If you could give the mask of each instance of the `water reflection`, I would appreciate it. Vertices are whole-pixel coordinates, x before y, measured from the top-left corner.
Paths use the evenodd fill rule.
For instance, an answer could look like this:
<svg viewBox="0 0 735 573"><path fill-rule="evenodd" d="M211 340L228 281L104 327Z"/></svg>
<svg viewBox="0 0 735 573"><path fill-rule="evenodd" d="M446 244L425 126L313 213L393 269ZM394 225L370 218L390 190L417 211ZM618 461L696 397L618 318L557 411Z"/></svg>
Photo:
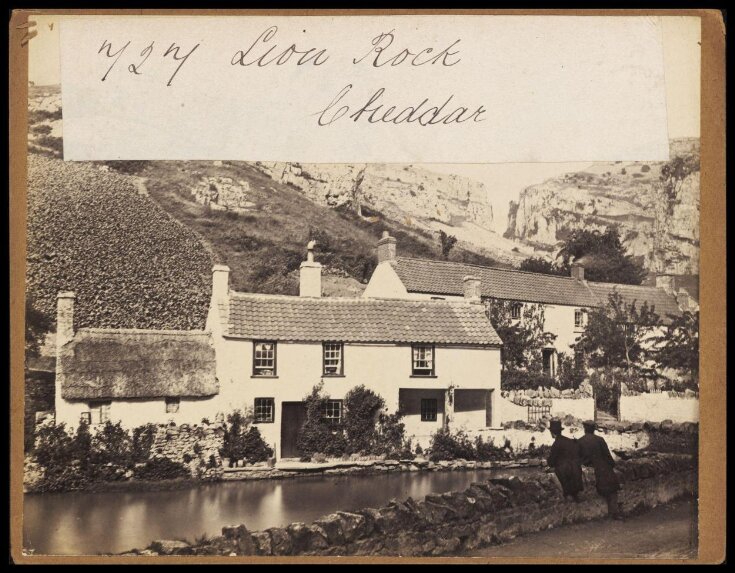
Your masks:
<svg viewBox="0 0 735 573"><path fill-rule="evenodd" d="M428 493L464 489L472 482L510 473L490 470L456 472L394 473L369 476L317 476L278 481L256 481L209 484L187 490L123 493L88 493L26 494L24 502L24 546L40 554L88 554L121 552L136 547L146 547L152 540L181 538L191 541L204 534L218 535L224 525L245 523L250 530L260 530L297 521L310 522L332 511L379 507L391 499L422 498Z"/></svg>

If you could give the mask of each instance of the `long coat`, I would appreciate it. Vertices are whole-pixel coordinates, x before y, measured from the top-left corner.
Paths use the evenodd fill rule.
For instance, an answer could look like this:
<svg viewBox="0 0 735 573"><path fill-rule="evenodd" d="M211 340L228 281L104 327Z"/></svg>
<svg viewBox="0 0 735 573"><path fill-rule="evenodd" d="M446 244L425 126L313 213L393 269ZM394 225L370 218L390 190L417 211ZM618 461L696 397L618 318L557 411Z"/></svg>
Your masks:
<svg viewBox="0 0 735 573"><path fill-rule="evenodd" d="M574 495L582 491L584 487L583 480L579 447L576 440L559 435L555 439L553 444L547 461L549 466L553 467L556 475L560 482L565 495Z"/></svg>
<svg viewBox="0 0 735 573"><path fill-rule="evenodd" d="M602 437L592 434L586 434L578 440L582 461L585 465L594 467L596 484L596 488L599 494L604 496L616 492L621 488L617 477L614 471L615 462L604 439Z"/></svg>

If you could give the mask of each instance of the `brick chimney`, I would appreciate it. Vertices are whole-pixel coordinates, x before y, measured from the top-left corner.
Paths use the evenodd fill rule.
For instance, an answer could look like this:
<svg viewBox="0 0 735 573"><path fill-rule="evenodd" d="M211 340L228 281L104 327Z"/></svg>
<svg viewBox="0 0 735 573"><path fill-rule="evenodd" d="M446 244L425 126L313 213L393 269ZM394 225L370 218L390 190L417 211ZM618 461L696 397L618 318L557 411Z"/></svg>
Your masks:
<svg viewBox="0 0 735 573"><path fill-rule="evenodd" d="M56 340L57 349L74 339L74 316L75 292L59 292L57 296L57 317Z"/></svg>
<svg viewBox="0 0 735 573"><path fill-rule="evenodd" d="M664 273L656 275L655 283L655 287L664 289L668 294L674 294L675 290L675 276L670 274L662 274Z"/></svg>
<svg viewBox="0 0 735 573"><path fill-rule="evenodd" d="M227 297L229 290L229 277L230 269L227 265L218 264L213 266L212 271L212 299L216 301L225 299Z"/></svg>
<svg viewBox="0 0 735 573"><path fill-rule="evenodd" d="M473 276L465 276L463 279L463 287L464 297L467 302L474 303L481 303L481 281L479 277Z"/></svg>
<svg viewBox="0 0 735 573"><path fill-rule="evenodd" d="M314 255L313 250L315 246L315 241L311 240L307 246L307 260L302 262L300 266L300 286L299 295L302 297L322 297L321 276L321 271L322 265L314 260Z"/></svg>
<svg viewBox="0 0 735 573"><path fill-rule="evenodd" d="M377 248L378 264L382 263L382 262L395 260L396 256L396 246L397 240L390 235L388 231L383 231L382 238L378 241Z"/></svg>
<svg viewBox="0 0 735 573"><path fill-rule="evenodd" d="M578 263L573 263L571 266L571 277L577 280L581 281L585 281L584 274L584 266Z"/></svg>

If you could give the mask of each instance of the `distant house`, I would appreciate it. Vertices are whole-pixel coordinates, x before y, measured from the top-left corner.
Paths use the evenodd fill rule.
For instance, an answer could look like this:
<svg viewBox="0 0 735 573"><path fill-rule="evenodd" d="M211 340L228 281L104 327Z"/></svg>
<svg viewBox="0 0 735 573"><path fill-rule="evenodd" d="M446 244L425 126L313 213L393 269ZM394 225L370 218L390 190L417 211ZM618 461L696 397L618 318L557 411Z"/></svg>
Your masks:
<svg viewBox="0 0 735 573"><path fill-rule="evenodd" d="M511 308L511 319L519 319L525 305L540 304L544 311L544 329L553 335L554 340L543 351L543 368L551 376L556 376L558 353L572 353L571 346L584 330L589 310L606 304L611 293L618 292L626 303L636 302L639 308L646 301L666 323L670 315L679 315L683 309L694 309L696 305L684 290L676 294L669 276L660 276L657 286L639 286L585 281L583 266L573 266L570 277L557 276L496 267L478 266L455 262L399 257L396 252L396 239L385 233L378 243L378 264L363 294L365 298L388 297L401 299L447 301L461 299L464 295L467 277L476 277L480 284L480 296L485 302L494 300L517 302Z"/></svg>
<svg viewBox="0 0 735 573"><path fill-rule="evenodd" d="M238 409L252 412L266 442L275 447L277 457L297 457L296 438L305 415L303 399L320 380L329 399L323 418L339 427L345 413L343 399L348 390L363 384L384 398L389 412L403 411L407 435L426 446L431 434L445 424L470 430L499 426L503 419L498 409L500 381L500 340L486 316L479 297L479 282L463 297L442 302L383 298L322 298L320 263L314 261L310 244L308 259L301 264L300 297L235 292L229 289L229 268L218 264L213 270L212 297L205 332L84 329L73 331L73 294L59 294L56 421L76 425L81 418L96 424L109 420L131 427L150 422L198 423L205 417L211 420Z"/></svg>

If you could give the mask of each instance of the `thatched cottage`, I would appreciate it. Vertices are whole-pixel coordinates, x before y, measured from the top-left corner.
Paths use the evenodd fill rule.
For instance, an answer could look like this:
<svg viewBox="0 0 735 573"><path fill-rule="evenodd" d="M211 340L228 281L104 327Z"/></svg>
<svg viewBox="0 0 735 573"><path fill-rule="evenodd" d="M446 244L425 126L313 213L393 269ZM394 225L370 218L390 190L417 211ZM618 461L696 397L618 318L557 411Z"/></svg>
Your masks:
<svg viewBox="0 0 735 573"><path fill-rule="evenodd" d="M219 264L213 268L212 296L205 332L87 329L73 330L73 293L61 293L58 298L56 420L74 426L83 418L96 425L110 419L131 427L150 422L199 423L204 417L213 420L236 409L251 411L267 443L275 447L277 457L296 457L296 438L305 414L303 399L320 380L329 399L324 416L330 423L339 424L343 414L343 397L352 388L362 384L384 397L389 411L404 411L407 435L425 445L433 432L444 424L471 430L499 426L503 420L500 405L500 340L489 321L480 300L480 280L473 276L463 277L463 297L442 301L387 298L322 298L321 265L314 260L311 244L300 270L300 297L233 292L229 287L229 269Z"/></svg>

